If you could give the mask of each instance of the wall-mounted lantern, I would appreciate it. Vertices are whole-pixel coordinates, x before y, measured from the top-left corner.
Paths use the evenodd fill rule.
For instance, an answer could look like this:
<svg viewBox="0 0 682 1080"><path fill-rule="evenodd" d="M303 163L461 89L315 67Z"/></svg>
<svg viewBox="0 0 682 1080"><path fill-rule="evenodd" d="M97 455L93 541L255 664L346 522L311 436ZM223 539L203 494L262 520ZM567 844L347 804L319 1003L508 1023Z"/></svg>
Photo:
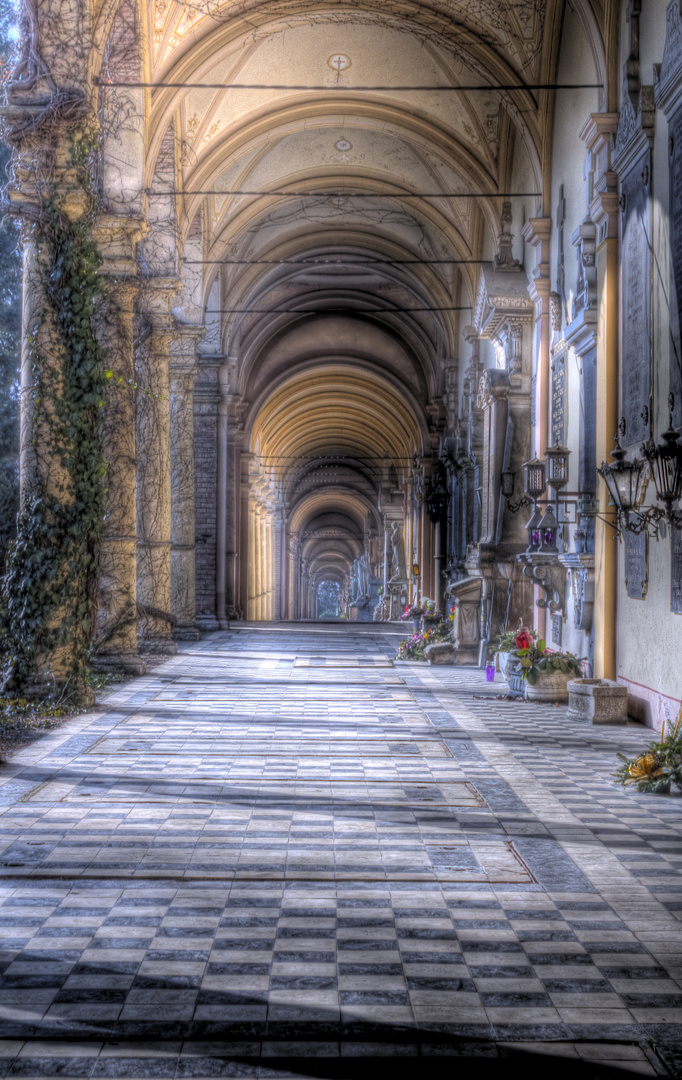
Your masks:
<svg viewBox="0 0 682 1080"><path fill-rule="evenodd" d="M542 543L540 526L543 515L541 510L535 507L533 513L526 526L528 537L528 541L527 554L535 554L541 550Z"/></svg>
<svg viewBox="0 0 682 1080"><path fill-rule="evenodd" d="M544 554L554 554L558 553L557 543L558 523L550 503L547 507L539 523L539 528L541 543L540 551Z"/></svg>
<svg viewBox="0 0 682 1080"><path fill-rule="evenodd" d="M556 492L567 485L569 476L568 467L568 459L571 452L567 447L561 446L557 440L555 446L547 448L545 452L548 473L547 478L547 482Z"/></svg>
<svg viewBox="0 0 682 1080"><path fill-rule="evenodd" d="M541 498L544 494L546 485L545 476L545 462L537 458L534 458L523 464L524 478L524 488L526 495L535 500Z"/></svg>
<svg viewBox="0 0 682 1080"><path fill-rule="evenodd" d="M676 513L674 507L682 496L682 446L680 442L680 434L672 425L672 412L674 405L674 397L670 393L668 401L670 412L668 429L661 434L662 442L658 444L651 442L644 447L644 455L650 465L656 492L657 499L664 503L665 508L662 512L670 526L682 526L682 515Z"/></svg>

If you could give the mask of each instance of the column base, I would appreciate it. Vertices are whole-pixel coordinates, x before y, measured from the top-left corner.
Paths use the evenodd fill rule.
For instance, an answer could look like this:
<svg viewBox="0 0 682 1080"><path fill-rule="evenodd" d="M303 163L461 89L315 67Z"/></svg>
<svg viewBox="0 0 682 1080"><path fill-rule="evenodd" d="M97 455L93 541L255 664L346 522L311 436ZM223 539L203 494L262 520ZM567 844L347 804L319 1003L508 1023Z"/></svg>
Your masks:
<svg viewBox="0 0 682 1080"><path fill-rule="evenodd" d="M90 665L94 671L104 673L136 675L143 675L147 672L144 662L137 653L129 652L127 653L98 653L91 658Z"/></svg>
<svg viewBox="0 0 682 1080"><path fill-rule="evenodd" d="M201 638L201 634L198 628L192 625L182 626L178 625L172 632L172 638L176 641L199 641Z"/></svg>
<svg viewBox="0 0 682 1080"><path fill-rule="evenodd" d="M139 639L138 646L143 652L156 655L176 655L178 652L178 646L175 640L168 635L150 635Z"/></svg>
<svg viewBox="0 0 682 1080"><path fill-rule="evenodd" d="M219 622L214 616L202 615L196 616L196 625L199 631L204 632L216 632L219 628Z"/></svg>
<svg viewBox="0 0 682 1080"><path fill-rule="evenodd" d="M230 630L230 625L229 620L225 619L219 619L218 622L218 630Z"/></svg>

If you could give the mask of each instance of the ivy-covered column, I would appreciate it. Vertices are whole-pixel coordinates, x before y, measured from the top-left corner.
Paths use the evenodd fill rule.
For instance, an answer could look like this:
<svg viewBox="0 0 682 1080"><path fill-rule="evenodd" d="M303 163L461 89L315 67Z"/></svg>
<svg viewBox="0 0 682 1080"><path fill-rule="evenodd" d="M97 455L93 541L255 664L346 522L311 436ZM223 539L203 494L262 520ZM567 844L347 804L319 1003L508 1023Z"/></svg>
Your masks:
<svg viewBox="0 0 682 1080"><path fill-rule="evenodd" d="M176 325L169 308L180 286L176 278L151 278L145 285L142 299L143 322L140 337L144 337L136 356L137 398L137 439L138 443L137 476L138 501L137 594L141 648L152 653L173 654L178 650L171 633L177 621L171 610L171 465L169 368L170 348L176 332Z"/></svg>
<svg viewBox="0 0 682 1080"><path fill-rule="evenodd" d="M199 640L200 634L196 625L196 571L194 433L194 383L197 371L196 346L205 331L200 326L180 326L170 345L170 452L171 474L171 613L178 619L172 635L177 640Z"/></svg>
<svg viewBox="0 0 682 1080"><path fill-rule="evenodd" d="M107 388L104 353L94 333L95 306L104 286L97 272L102 260L91 234L96 204L90 188L91 165L98 139L82 91L75 88L65 91L52 112L44 97L32 98L35 80L9 85L9 104L4 107L5 137L15 148L13 184L9 194L10 212L24 222L24 282L22 347L21 504L17 532L2 585L2 609L7 662L0 676L0 693L57 694L61 700L88 700L85 677L97 610L99 560L105 500L106 466L101 449L100 428Z"/></svg>
<svg viewBox="0 0 682 1080"><path fill-rule="evenodd" d="M133 320L138 284L135 274L134 247L144 234L146 224L139 218L108 214L98 218L95 236L104 260L100 272L105 277L106 291L99 303L96 320L97 336L105 352L108 390L102 421L102 452L107 465L104 529L101 541L99 601L92 664L97 670L142 674L146 670L137 650L136 567L136 470Z"/></svg>

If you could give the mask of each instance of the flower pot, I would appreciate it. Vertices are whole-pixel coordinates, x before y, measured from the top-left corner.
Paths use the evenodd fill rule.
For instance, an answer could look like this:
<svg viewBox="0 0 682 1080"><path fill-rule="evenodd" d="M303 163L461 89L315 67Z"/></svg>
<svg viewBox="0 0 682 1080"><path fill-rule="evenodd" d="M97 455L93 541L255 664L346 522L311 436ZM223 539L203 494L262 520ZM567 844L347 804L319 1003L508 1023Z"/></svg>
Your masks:
<svg viewBox="0 0 682 1080"><path fill-rule="evenodd" d="M421 623L420 617L413 617L412 621L413 623L413 627L416 632L419 632L420 628L420 621Z"/></svg>
<svg viewBox="0 0 682 1080"><path fill-rule="evenodd" d="M567 673L559 671L541 672L536 684L532 686L526 680L525 684L526 700L550 703L563 703L568 702L568 691L567 684L573 677L573 673Z"/></svg>
<svg viewBox="0 0 682 1080"><path fill-rule="evenodd" d="M503 677L506 677L506 672L509 661L511 654L510 652L501 652L497 654L499 670Z"/></svg>

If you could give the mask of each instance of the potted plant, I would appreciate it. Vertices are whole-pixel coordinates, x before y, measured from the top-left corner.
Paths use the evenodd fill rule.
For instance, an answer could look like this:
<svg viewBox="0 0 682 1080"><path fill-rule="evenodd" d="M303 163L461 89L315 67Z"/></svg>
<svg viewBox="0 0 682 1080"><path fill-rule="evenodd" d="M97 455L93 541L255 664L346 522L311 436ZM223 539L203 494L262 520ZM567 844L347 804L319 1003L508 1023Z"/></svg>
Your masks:
<svg viewBox="0 0 682 1080"><path fill-rule="evenodd" d="M415 631L419 631L421 617L424 613L424 608L417 604L411 605L407 604L404 613L399 617L402 620L412 619Z"/></svg>
<svg viewBox="0 0 682 1080"><path fill-rule="evenodd" d="M421 624L422 632L426 632L443 617L435 611L436 605L435 601L427 597L423 597L421 602L423 610L421 618Z"/></svg>
<svg viewBox="0 0 682 1080"><path fill-rule="evenodd" d="M568 701L568 693L567 684L570 679L581 675L580 662L573 654L553 651L546 648L544 640L540 639L528 646L517 649L517 657L523 672L527 700L556 703Z"/></svg>
<svg viewBox="0 0 682 1080"><path fill-rule="evenodd" d="M506 678L507 667L512 658L516 658L518 649L532 646L537 638L535 630L525 628L521 619L517 629L507 631L499 636L497 646L493 649L493 654L497 659L500 672Z"/></svg>

